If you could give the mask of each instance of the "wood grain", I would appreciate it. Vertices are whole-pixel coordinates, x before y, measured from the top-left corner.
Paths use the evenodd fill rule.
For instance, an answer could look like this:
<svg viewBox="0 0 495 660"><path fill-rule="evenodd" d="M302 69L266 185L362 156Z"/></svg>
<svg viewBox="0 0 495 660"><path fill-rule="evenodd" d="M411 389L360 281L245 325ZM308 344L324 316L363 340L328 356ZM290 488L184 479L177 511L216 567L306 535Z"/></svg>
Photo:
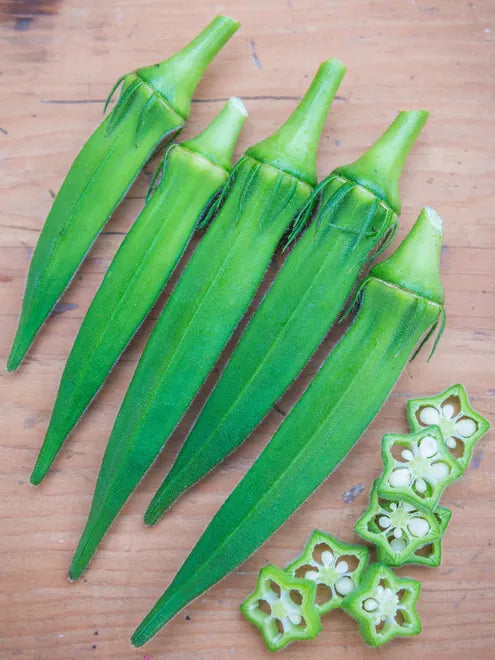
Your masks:
<svg viewBox="0 0 495 660"><path fill-rule="evenodd" d="M1 0L0 5L0 195L0 356L4 365L14 333L30 256L53 198L82 143L100 121L103 100L119 74L159 60L180 48L218 12L230 13L244 24L211 67L199 87L184 138L192 135L208 122L231 94L243 97L250 114L237 153L274 130L291 111L321 60L337 55L349 68L324 132L319 155L319 175L360 155L401 109L427 107L432 115L406 166L402 187L404 206L400 234L405 234L423 204L433 205L446 221L442 273L447 295L448 326L435 356L428 365L423 357L408 366L389 401L346 461L290 521L245 564L184 611L143 650L129 647L128 636L164 589L217 508L252 463L336 339L330 335L300 379L239 451L179 502L157 529L144 529L141 514L176 453L220 367L214 373L181 426L109 534L85 578L75 585L66 581L67 568L88 511L101 456L120 403L159 308L134 341L62 453L46 483L35 489L27 482L48 421L62 369L81 320L113 254L141 207L151 164L114 215L18 373L0 376L0 510L0 658L85 659L269 658L256 631L238 614L239 603L253 587L258 569L267 561L282 565L298 553L312 529L318 527L352 541L352 525L365 507L369 486L380 470L378 444L384 431L406 431L405 404L408 398L438 391L459 380L468 388L474 407L495 420L494 348L495 282L494 178L495 170L495 6L492 0L442 2L438 0L253 0L249 2L92 0ZM420 637L376 651L363 647L353 621L338 612L324 618L322 634L314 641L294 645L284 652L286 658L458 658L495 658L494 484L495 456L493 433L481 440L466 476L447 491L442 503L453 510L441 568L400 571L424 581L420 609L424 630ZM343 494L361 484L364 489L351 501ZM264 287L281 263L276 257Z"/></svg>

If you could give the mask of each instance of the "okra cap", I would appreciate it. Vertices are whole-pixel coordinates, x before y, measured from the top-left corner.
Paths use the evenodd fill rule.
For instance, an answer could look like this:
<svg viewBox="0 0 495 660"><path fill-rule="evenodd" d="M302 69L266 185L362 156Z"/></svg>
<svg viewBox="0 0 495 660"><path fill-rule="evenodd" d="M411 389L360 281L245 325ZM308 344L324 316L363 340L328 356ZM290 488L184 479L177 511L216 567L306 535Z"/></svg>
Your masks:
<svg viewBox="0 0 495 660"><path fill-rule="evenodd" d="M135 73L146 82L164 98L176 113L185 119L189 116L192 96L204 72L214 57L236 31L240 28L240 23L227 16L219 15L212 20L202 32L180 51L163 62L150 66L138 69Z"/></svg>
<svg viewBox="0 0 495 660"><path fill-rule="evenodd" d="M444 290L440 278L440 256L442 241L442 221L438 214L430 207L424 207L411 230L396 250L389 258L378 264L371 270L370 275L410 291L439 305L443 305L444 299Z"/></svg>

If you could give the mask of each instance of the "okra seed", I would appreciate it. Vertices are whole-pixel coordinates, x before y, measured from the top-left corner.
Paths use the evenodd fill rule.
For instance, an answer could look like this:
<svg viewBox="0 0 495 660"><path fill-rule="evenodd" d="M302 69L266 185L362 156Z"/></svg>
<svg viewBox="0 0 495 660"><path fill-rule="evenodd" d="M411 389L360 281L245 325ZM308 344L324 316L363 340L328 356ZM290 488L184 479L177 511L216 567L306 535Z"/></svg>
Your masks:
<svg viewBox="0 0 495 660"><path fill-rule="evenodd" d="M404 550L406 548L407 544L406 540L403 538L395 538L394 536L394 538L390 540L390 547L396 552L400 552Z"/></svg>
<svg viewBox="0 0 495 660"><path fill-rule="evenodd" d="M416 537L420 537L425 536L428 532L430 528L429 524L425 519L421 518L415 518L408 523L408 528L411 534Z"/></svg>
<svg viewBox="0 0 495 660"><path fill-rule="evenodd" d="M416 490L420 493L425 493L427 489L427 485L423 478L418 478L415 483Z"/></svg>
<svg viewBox="0 0 495 660"><path fill-rule="evenodd" d="M354 590L354 584L352 580L349 576L345 576L340 578L336 583L335 587L337 591L340 595L344 596L350 593Z"/></svg>
<svg viewBox="0 0 495 660"><path fill-rule="evenodd" d="M287 615L289 620L293 625L299 625L301 622L302 616L296 613L291 613Z"/></svg>
<svg viewBox="0 0 495 660"><path fill-rule="evenodd" d="M389 518L386 516L381 516L378 521L381 528L385 529L389 527L391 522Z"/></svg>
<svg viewBox="0 0 495 660"><path fill-rule="evenodd" d="M437 442L434 437L429 436L425 436L420 442L419 446L419 450L422 457L427 458L434 456L438 450L438 446Z"/></svg>
<svg viewBox="0 0 495 660"><path fill-rule="evenodd" d="M426 407L421 410L419 416L421 421L425 426L429 426L438 423L440 416L438 411L436 408L429 406L431 407Z"/></svg>
<svg viewBox="0 0 495 660"><path fill-rule="evenodd" d="M369 598L365 600L363 605L364 609L368 612L372 612L376 610L378 606L378 604L376 600L372 598Z"/></svg>
<svg viewBox="0 0 495 660"><path fill-rule="evenodd" d="M451 419L454 413L454 408L452 404L445 404L442 408L442 415L448 419Z"/></svg>
<svg viewBox="0 0 495 660"><path fill-rule="evenodd" d="M394 537L398 539L402 537L402 529L398 527L396 527L393 532L394 536Z"/></svg>
<svg viewBox="0 0 495 660"><path fill-rule="evenodd" d="M328 566L333 562L334 558L333 553L327 550L322 552L321 557L322 562L324 566Z"/></svg>
<svg viewBox="0 0 495 660"><path fill-rule="evenodd" d="M409 483L409 470L404 468L394 470L390 476L389 481L390 485L394 487L407 486Z"/></svg>
<svg viewBox="0 0 495 660"><path fill-rule="evenodd" d="M411 461L413 458L414 457L412 452L410 450L406 449L401 452L401 456L407 461Z"/></svg>
<svg viewBox="0 0 495 660"><path fill-rule="evenodd" d="M476 423L471 418L465 418L460 420L455 423L455 429L458 433L464 437L471 437L475 432L477 428Z"/></svg>
<svg viewBox="0 0 495 660"><path fill-rule="evenodd" d="M319 577L319 572L314 570L310 570L306 572L305 577L305 578L313 581L317 581Z"/></svg>
<svg viewBox="0 0 495 660"><path fill-rule="evenodd" d="M450 470L447 464L443 462L438 462L432 465L432 471L434 475L437 480L441 480L445 478L450 474Z"/></svg>
<svg viewBox="0 0 495 660"><path fill-rule="evenodd" d="M451 449L453 449L455 448L457 443L455 438L453 437L447 437L445 441L446 445Z"/></svg>
<svg viewBox="0 0 495 660"><path fill-rule="evenodd" d="M342 574L348 572L349 568L348 564L344 559L336 564L336 569L337 573Z"/></svg>

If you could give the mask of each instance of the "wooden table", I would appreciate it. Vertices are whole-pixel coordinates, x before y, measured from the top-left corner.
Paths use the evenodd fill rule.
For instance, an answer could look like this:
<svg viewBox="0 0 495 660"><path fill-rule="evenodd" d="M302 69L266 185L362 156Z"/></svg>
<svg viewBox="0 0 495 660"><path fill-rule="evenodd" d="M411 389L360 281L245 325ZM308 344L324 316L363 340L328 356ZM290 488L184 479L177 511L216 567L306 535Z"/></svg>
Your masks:
<svg viewBox="0 0 495 660"><path fill-rule="evenodd" d="M152 0L4 0L0 5L1 90L0 129L1 180L0 289L0 356L5 363L16 325L29 259L52 200L79 148L101 119L103 101L119 74L160 60L179 49L219 11L234 15L244 25L212 65L200 85L184 137L193 135L212 118L229 95L243 96L250 115L236 154L271 132L288 116L322 59L336 55L349 66L323 135L319 155L319 175L359 156L401 109L426 107L432 115L406 166L401 188L404 206L399 235L403 236L423 204L433 205L445 220L442 274L447 294L448 325L435 357L427 365L424 354L406 369L388 402L347 460L289 522L246 563L184 611L144 649L130 649L129 634L159 596L218 507L246 471L309 380L334 340L330 337L293 388L265 420L250 440L212 475L180 501L157 529L144 529L141 517L148 500L173 460L200 404L218 373L218 367L177 432L112 529L83 581L69 585L65 575L88 510L105 442L157 311L136 338L58 459L47 482L35 489L29 485L29 474L44 434L64 364L83 315L114 253L143 203L143 196L154 163L150 163L104 231L18 373L0 375L1 417L0 658L85 658L269 658L257 631L239 616L239 603L253 589L258 569L268 561L282 566L299 552L311 530L318 527L351 541L353 524L366 505L369 486L380 471L379 441L385 431L406 432L405 404L409 398L438 391L459 380L467 386L474 407L493 420L495 411L494 351L495 273L494 187L495 107L495 6L492 0L437 2L430 0L259 0L224 2ZM494 492L495 452L492 433L480 441L465 477L450 487L442 502L454 512L446 537L443 564L440 568L399 571L424 581L419 609L424 629L421 636L375 651L364 648L353 621L339 611L324 618L322 635L311 642L292 645L281 658L495 658ZM267 283L281 262L278 256L267 277Z"/></svg>

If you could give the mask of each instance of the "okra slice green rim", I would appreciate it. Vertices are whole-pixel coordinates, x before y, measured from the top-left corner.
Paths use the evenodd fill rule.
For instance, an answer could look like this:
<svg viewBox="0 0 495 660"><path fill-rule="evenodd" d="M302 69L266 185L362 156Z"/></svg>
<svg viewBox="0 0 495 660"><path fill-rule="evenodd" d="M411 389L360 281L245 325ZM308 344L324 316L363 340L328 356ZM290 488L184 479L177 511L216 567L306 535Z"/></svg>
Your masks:
<svg viewBox="0 0 495 660"><path fill-rule="evenodd" d="M260 631L267 646L270 651L278 651L294 641L312 639L318 635L322 628L319 614L315 606L316 584L310 580L295 578L274 565L266 565L260 570L255 591L247 597L240 607L241 612L247 620L255 625Z"/></svg>
<svg viewBox="0 0 495 660"><path fill-rule="evenodd" d="M478 441L490 428L490 422L471 407L466 390L461 384L455 384L437 395L409 400L407 406L409 423L413 431L418 431L433 424L440 428L446 445L451 454L457 461L463 472L466 470L471 459L474 446Z"/></svg>
<svg viewBox="0 0 495 660"><path fill-rule="evenodd" d="M356 588L367 565L369 556L368 548L361 545L345 543L328 534L318 530L314 530L301 554L285 567L285 572L295 577L310 580L316 583L315 604L318 613L322 615L341 606L343 598Z"/></svg>
<svg viewBox="0 0 495 660"><path fill-rule="evenodd" d="M371 489L369 506L355 524L355 532L363 539L376 546L380 562L393 566L399 566L407 562L417 550L438 540L442 534L442 530L434 513L426 509L420 509L399 497L389 498L383 497L379 489L379 480L375 480Z"/></svg>
<svg viewBox="0 0 495 660"><path fill-rule="evenodd" d="M162 63L139 69L120 78L115 88L121 83L119 100L82 148L68 172L42 228L30 265L17 329L7 364L7 372L18 368L38 333L74 276L105 223L126 194L141 169L156 149L179 133L189 115L192 94L211 60L239 27L239 23L226 16L217 16L200 34L183 49Z"/></svg>
<svg viewBox="0 0 495 660"><path fill-rule="evenodd" d="M413 434L386 434L382 440L382 457L384 468L378 487L379 493L384 496L398 496L411 504L424 508L434 509L437 504L444 489L455 480L461 476L462 471L457 462L450 454L444 442L442 432L438 426L430 426Z"/></svg>
<svg viewBox="0 0 495 660"><path fill-rule="evenodd" d="M229 176L235 143L247 115L241 100L232 97L206 128L198 135L187 141L169 147L150 186L154 191L148 195L146 204L117 251L83 320L63 372L57 396L43 444L31 476L31 484L39 484L45 476L65 440L88 408L114 366L156 301L189 241L204 207ZM155 180L160 181L154 189Z"/></svg>
<svg viewBox="0 0 495 660"><path fill-rule="evenodd" d="M377 647L389 642L396 637L405 637L420 634L422 627L416 608L421 588L420 582L407 578L399 578L386 566L375 562L366 572L357 588L343 600L342 608L358 622L361 635L366 644L373 647Z"/></svg>
<svg viewBox="0 0 495 660"><path fill-rule="evenodd" d="M131 640L135 646L142 646L185 606L242 563L274 533L319 486L346 456L382 406L418 344L438 321L443 311L443 294L439 271L442 230L441 220L432 209L424 208L408 235L394 253L371 271L371 276L362 290L360 308L353 323L334 348L309 386L250 469L218 511L168 587L138 627Z"/></svg>

